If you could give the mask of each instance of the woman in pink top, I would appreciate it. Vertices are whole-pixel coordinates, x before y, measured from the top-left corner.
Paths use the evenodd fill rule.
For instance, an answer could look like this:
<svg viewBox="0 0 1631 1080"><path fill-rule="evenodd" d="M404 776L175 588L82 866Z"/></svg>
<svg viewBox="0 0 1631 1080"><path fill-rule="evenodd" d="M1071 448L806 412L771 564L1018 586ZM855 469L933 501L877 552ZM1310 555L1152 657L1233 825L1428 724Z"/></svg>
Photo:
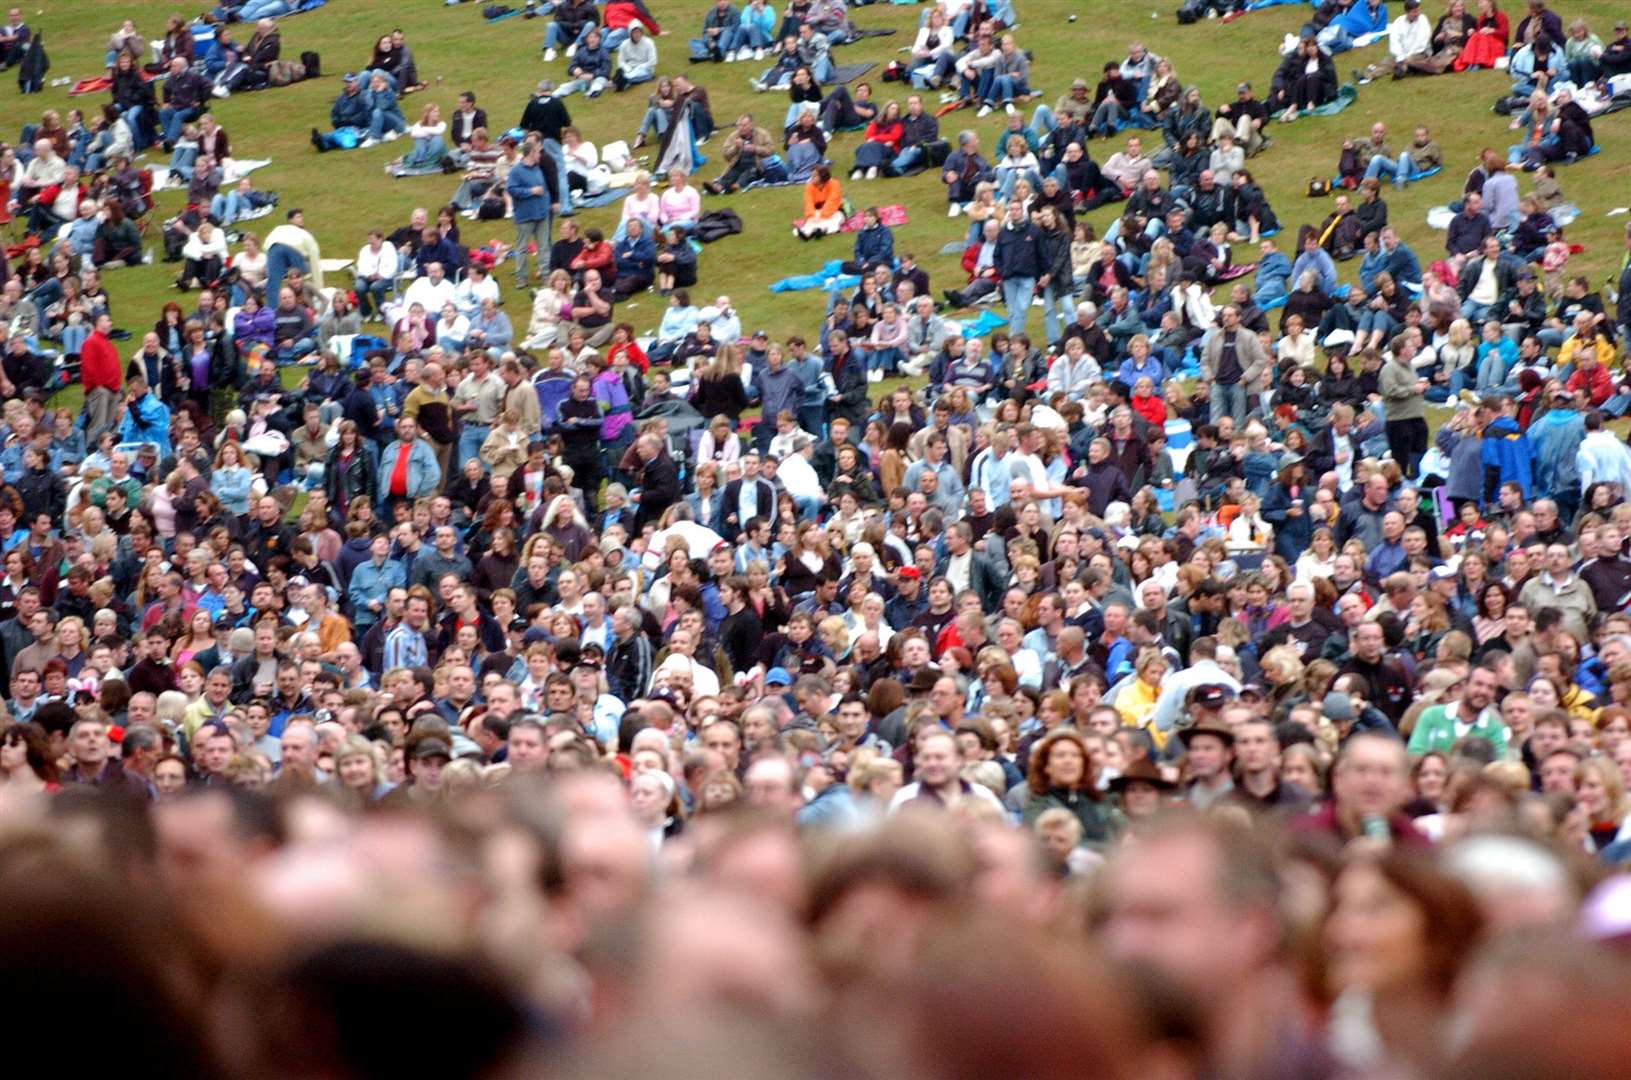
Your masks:
<svg viewBox="0 0 1631 1080"><path fill-rule="evenodd" d="M651 188L651 179L649 173L642 171L636 175L633 192L623 199L620 222L613 236L613 243L620 242L626 232L627 221L636 217L646 225L645 235L655 235L660 214L660 200Z"/></svg>
<svg viewBox="0 0 1631 1080"><path fill-rule="evenodd" d="M688 173L684 168L675 167L669 171L669 186L660 197L660 223L663 229L678 227L688 232L695 226L701 211L700 194L698 189L688 184Z"/></svg>

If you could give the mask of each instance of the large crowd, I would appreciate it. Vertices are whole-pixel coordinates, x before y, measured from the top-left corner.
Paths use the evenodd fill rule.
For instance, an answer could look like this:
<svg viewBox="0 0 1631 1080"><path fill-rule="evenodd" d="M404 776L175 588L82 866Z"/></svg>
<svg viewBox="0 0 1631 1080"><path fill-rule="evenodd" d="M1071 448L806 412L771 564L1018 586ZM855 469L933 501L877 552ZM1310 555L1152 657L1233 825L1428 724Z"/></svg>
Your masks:
<svg viewBox="0 0 1631 1080"><path fill-rule="evenodd" d="M1598 150L1593 121L1631 97L1631 41L1529 0L1524 18L1453 0L1435 23L1417 1L1327 0L1271 59L1271 82L1211 105L1143 42L1041 104L1017 8L1003 0L937 0L886 75L908 87L887 100L840 65L868 55L865 9L837 0L716 0L693 28L636 0L528 2L522 22L552 73L524 103L435 102L401 31L383 34L311 132L312 153L348 153L403 139L393 176L444 175L448 203L370 227L350 259L326 258L297 199L257 189L211 103L318 76L319 56L283 57L285 0L227 0L151 42L128 20L107 44L107 105L44 115L0 151L4 212L24 237L0 262L0 965L32 999L47 1042L90 1064L237 1076L501 1074L820 1076L1615 1077L1628 1071L1622 1025L1631 993L1631 453L1619 420L1631 411L1631 225L1607 291L1569 267L1567 165ZM1335 113L1372 79L1454 75L1501 67L1515 145L1484 150L1442 216L1443 251L1413 251L1387 216L1386 191L1454 167L1418 116L1332 140L1331 198L1289 237L1252 172L1273 161L1275 126ZM751 216L754 185L804 184L798 238L846 248L804 331L774 341L722 295L692 301L713 243ZM964 277L932 284L881 208L848 206L842 180L887 178L935 172ZM175 297L154 313L121 302L121 270L161 257L175 267ZM716 123L705 84L728 63L779 104ZM601 131L592 100L647 87L639 131ZM1235 0L1186 0L1171 35L1251 15ZM16 8L0 31L0 65L24 65L41 43ZM1334 56L1377 43L1388 51L1340 86ZM511 222L514 242L463 243L469 219ZM661 325L642 333L620 307L659 296ZM573 209L616 203L615 230L582 227ZM959 114L1001 126L988 158L978 130L940 128ZM186 187L185 209L160 221L154 187ZM433 1010L436 1026L410 1039L394 1025ZM1085 214L1118 204L1102 235Z"/></svg>

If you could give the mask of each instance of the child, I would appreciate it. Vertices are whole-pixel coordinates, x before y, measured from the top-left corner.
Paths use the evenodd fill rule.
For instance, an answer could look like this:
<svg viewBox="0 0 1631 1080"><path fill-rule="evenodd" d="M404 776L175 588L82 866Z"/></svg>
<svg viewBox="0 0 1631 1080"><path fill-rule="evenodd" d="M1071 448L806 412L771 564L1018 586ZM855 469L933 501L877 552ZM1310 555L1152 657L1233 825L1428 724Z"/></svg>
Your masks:
<svg viewBox="0 0 1631 1080"><path fill-rule="evenodd" d="M1554 228L1547 235L1547 243L1541 260L1544 278L1544 287L1546 295L1551 302L1556 303L1563 297L1566 267L1571 255L1570 248L1564 240L1561 229Z"/></svg>

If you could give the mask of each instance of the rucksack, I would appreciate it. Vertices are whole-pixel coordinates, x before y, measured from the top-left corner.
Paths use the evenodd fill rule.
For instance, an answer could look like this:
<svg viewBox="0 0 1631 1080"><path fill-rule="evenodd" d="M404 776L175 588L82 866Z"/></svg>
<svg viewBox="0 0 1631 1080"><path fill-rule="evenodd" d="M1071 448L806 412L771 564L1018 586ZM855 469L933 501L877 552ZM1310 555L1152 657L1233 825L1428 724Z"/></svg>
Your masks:
<svg viewBox="0 0 1631 1080"><path fill-rule="evenodd" d="M289 85L303 80L306 74L304 65L298 61L282 60L271 61L266 69L268 85L276 87Z"/></svg>
<svg viewBox="0 0 1631 1080"><path fill-rule="evenodd" d="M308 79L316 79L321 77L320 62L320 55L314 51L303 51L300 56L300 61L304 68L304 77Z"/></svg>
<svg viewBox="0 0 1631 1080"><path fill-rule="evenodd" d="M489 194L481 199L477 209L477 220L499 220L505 217L505 202L500 194Z"/></svg>
<svg viewBox="0 0 1631 1080"><path fill-rule="evenodd" d="M695 239L702 243L710 243L727 236L742 233L743 225L739 216L734 210L722 208L705 213L700 217L692 234Z"/></svg>

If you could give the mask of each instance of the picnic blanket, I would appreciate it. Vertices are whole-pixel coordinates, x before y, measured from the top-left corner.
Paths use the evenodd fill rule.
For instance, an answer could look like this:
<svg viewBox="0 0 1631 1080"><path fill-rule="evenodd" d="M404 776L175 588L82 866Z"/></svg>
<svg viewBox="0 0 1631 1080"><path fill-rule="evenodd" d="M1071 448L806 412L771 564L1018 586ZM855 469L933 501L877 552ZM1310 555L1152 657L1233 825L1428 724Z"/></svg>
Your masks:
<svg viewBox="0 0 1631 1080"><path fill-rule="evenodd" d="M1336 99L1323 105L1301 111L1300 116L1333 116L1343 111L1357 100L1358 90L1351 82L1339 87ZM1284 110L1272 114L1272 118L1278 120L1282 115Z"/></svg>
<svg viewBox="0 0 1631 1080"><path fill-rule="evenodd" d="M842 273L843 261L836 258L827 262L813 274L797 275L780 279L769 286L770 291L778 293L818 289L837 290L859 286L860 276Z"/></svg>
<svg viewBox="0 0 1631 1080"><path fill-rule="evenodd" d="M105 75L82 79L75 82L69 91L69 96L79 96L85 94L107 92L111 87L111 77ZM144 82L152 82L160 76L144 71L140 73Z"/></svg>
<svg viewBox="0 0 1631 1080"><path fill-rule="evenodd" d="M1439 174L1442 170L1442 166L1435 166L1427 170L1413 174L1405 180L1405 185ZM1331 181L1332 188L1336 189L1342 186L1342 176L1332 176Z"/></svg>
<svg viewBox="0 0 1631 1080"><path fill-rule="evenodd" d="M881 223L892 228L906 224L909 220L906 208L900 204L891 204L877 208ZM859 211L848 217L839 230L843 232L857 232L864 226L864 211Z"/></svg>
<svg viewBox="0 0 1631 1080"><path fill-rule="evenodd" d="M1456 213L1447 205L1440 205L1431 208L1427 213L1426 220L1428 227L1445 232ZM1555 224L1560 228L1564 228L1573 223L1581 214L1580 208L1572 204L1562 204L1549 212Z"/></svg>
<svg viewBox="0 0 1631 1080"><path fill-rule="evenodd" d="M223 173L223 184L234 184L240 179L259 169L271 164L271 159L243 159L227 158Z"/></svg>
<svg viewBox="0 0 1631 1080"><path fill-rule="evenodd" d="M484 21L491 23L511 18L525 14L525 9L519 8L504 8L496 13L487 15Z"/></svg>
<svg viewBox="0 0 1631 1080"><path fill-rule="evenodd" d="M596 194L587 194L574 197L574 206L580 209L601 207L620 201L633 191L633 187L608 188Z"/></svg>
<svg viewBox="0 0 1631 1080"><path fill-rule="evenodd" d="M850 64L835 65L833 77L827 85L846 84L864 75L876 66L876 62L867 62Z"/></svg>
<svg viewBox="0 0 1631 1080"><path fill-rule="evenodd" d="M1227 268L1218 275L1217 280L1221 282L1231 281L1252 274L1257 268L1258 264L1254 262L1245 264L1233 265Z"/></svg>
<svg viewBox="0 0 1631 1080"><path fill-rule="evenodd" d="M965 338L982 337L998 329L1007 327L1010 323L1007 317L993 310L984 310L973 320L952 320L960 329L961 336Z"/></svg>

